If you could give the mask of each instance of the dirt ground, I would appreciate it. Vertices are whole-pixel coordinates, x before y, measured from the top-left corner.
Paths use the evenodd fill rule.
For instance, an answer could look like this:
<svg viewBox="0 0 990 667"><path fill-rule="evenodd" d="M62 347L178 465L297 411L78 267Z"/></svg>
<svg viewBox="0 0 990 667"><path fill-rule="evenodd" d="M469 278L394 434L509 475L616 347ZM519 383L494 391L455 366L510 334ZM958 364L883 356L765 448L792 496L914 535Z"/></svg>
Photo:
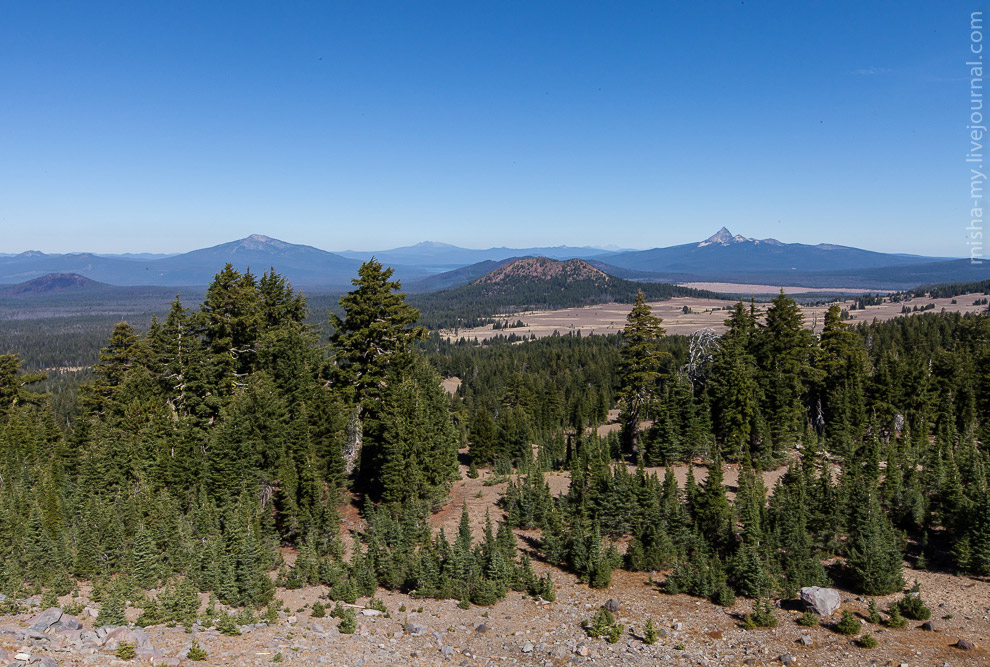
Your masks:
<svg viewBox="0 0 990 667"><path fill-rule="evenodd" d="M447 330L440 333L447 337L482 341L497 335L535 336L539 338L552 335L556 331L562 334L580 331L582 335L597 334L609 334L621 332L632 305L611 303L585 307L546 311L530 311L508 315L509 320L521 319L526 326L519 328L494 330L491 325L468 329ZM678 297L670 300L650 303L653 314L661 317L667 333L687 335L704 328L711 328L718 332L725 331L724 322L736 301ZM956 304L949 298L932 299L926 297L914 299L908 303L886 303L850 312L850 323L875 320L885 321L901 315L903 305L923 307L934 302L934 312L979 312L987 307L972 305L983 294L970 294L955 297ZM820 332L828 306L802 306L806 325ZM765 312L768 304L756 304L758 314ZM845 309L852 301L838 301ZM686 306L690 312L683 312Z"/></svg>

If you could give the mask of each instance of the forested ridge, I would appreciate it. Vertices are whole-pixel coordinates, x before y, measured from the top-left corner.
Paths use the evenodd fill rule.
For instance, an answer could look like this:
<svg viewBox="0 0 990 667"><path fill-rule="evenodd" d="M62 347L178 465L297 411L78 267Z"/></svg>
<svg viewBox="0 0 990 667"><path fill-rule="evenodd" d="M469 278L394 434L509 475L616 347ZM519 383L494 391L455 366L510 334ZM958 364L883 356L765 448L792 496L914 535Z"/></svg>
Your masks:
<svg viewBox="0 0 990 667"><path fill-rule="evenodd" d="M167 314L140 326L118 322L81 390L74 420L56 419L50 396L36 392L43 375L24 371L15 355L0 355L0 591L15 597L42 590L65 594L78 579L94 581L94 594L116 617L125 597L144 607L143 623L189 622L198 590L231 607L273 610L275 587L325 583L333 600L352 601L381 587L490 605L512 589L552 599L553 581L535 576L528 559L533 556L577 574L592 587L608 586L614 567L667 572L661 587L730 604L738 594L756 599L791 596L799 587L833 582L867 595L887 594L904 586L901 563L990 575L990 505L985 452L990 374L990 321L986 315L917 314L882 323L847 325L834 305L819 335L805 328L797 303L781 293L762 317L742 301L729 313L725 335L667 336L640 292L621 336L555 336L515 344L505 336L480 344L444 341L423 329L388 268L367 262L331 318L329 343L321 341L304 297L273 271L260 277L225 266L195 309L174 300ZM456 537L431 531L427 517L446 503L463 448L472 476L481 467L510 482L502 500L506 521L489 520L480 542L473 539L466 510ZM340 526L340 507L353 501L361 510L365 526L346 550ZM552 469L570 472L570 489L554 498L543 476ZM514 529L540 530L528 555L517 551ZM733 499L723 484L723 463L741 468ZM596 429L618 408L619 429L599 438ZM787 469L774 489L767 489L760 471ZM691 465L686 485L677 485L670 464ZM440 387L441 376L457 376L462 382L452 397ZM299 553L292 568L282 560L282 547Z"/></svg>

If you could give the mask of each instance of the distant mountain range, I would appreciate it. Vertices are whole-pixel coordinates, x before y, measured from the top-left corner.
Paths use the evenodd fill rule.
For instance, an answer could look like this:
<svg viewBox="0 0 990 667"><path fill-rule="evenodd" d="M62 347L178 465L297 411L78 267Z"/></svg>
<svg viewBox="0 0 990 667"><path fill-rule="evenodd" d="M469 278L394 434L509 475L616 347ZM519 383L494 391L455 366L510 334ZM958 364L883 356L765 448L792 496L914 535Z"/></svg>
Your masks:
<svg viewBox="0 0 990 667"><path fill-rule="evenodd" d="M411 293L462 286L518 258L537 256L560 260L583 259L591 266L607 274L628 280L663 282L733 282L870 289L907 289L923 283L975 281L990 278L990 264L972 264L967 260L882 253L839 245L784 243L774 239L754 239L732 234L724 227L703 242L635 251L611 251L590 247L491 248L479 250L432 242L374 252L332 252L258 235L207 248L171 256L145 254L103 255L90 253L50 254L34 251L0 257L0 284L16 284L53 273L71 273L111 285L204 286L228 261L240 270L249 268L258 275L272 267L298 287L327 290L347 289L361 262L372 256L395 269L395 274Z"/></svg>
<svg viewBox="0 0 990 667"><path fill-rule="evenodd" d="M497 262L525 256L540 256L560 260L579 258L587 258L610 253L608 249L593 247L574 247L568 246L517 248L498 247L485 249L467 249L444 243L428 241L413 245L383 251L365 252L347 251L337 252L340 256L358 260L363 262L373 256L385 265L414 266L431 270L438 273L481 262Z"/></svg>

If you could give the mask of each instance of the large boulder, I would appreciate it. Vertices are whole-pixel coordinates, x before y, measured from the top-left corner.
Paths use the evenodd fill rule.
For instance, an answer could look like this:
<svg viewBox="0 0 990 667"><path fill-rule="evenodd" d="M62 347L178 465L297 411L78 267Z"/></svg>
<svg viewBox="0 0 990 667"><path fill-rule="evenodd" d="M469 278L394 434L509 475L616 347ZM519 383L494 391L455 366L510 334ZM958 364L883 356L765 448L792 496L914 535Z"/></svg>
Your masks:
<svg viewBox="0 0 990 667"><path fill-rule="evenodd" d="M137 629L133 630L127 627L122 626L111 629L102 639L102 645L104 649L115 652L121 643L130 643L139 651L143 649L153 649L149 637L143 630Z"/></svg>
<svg viewBox="0 0 990 667"><path fill-rule="evenodd" d="M33 618L30 627L34 631L42 633L61 619L63 615L62 609L56 607L52 607L42 612Z"/></svg>
<svg viewBox="0 0 990 667"><path fill-rule="evenodd" d="M837 590L829 588L822 588L817 587L805 587L800 590L800 598L808 610L822 617L828 617L840 608L841 602L841 596Z"/></svg>
<svg viewBox="0 0 990 667"><path fill-rule="evenodd" d="M82 629L82 623L75 617L64 613L56 623L52 624L51 629L56 632L61 632L76 631Z"/></svg>

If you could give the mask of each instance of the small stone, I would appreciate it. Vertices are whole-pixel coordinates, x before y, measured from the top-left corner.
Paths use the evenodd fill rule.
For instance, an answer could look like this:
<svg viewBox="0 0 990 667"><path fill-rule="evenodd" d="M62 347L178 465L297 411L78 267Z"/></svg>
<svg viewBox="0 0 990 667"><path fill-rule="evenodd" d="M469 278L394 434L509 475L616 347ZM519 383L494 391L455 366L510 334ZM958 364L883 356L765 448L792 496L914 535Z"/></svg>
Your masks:
<svg viewBox="0 0 990 667"><path fill-rule="evenodd" d="M960 650L969 651L973 650L976 646L968 640L964 639L959 639L954 646Z"/></svg>
<svg viewBox="0 0 990 667"><path fill-rule="evenodd" d="M805 634L800 637L797 642L804 646L813 646L813 640L810 635Z"/></svg>
<svg viewBox="0 0 990 667"><path fill-rule="evenodd" d="M576 654L582 657L586 657L589 655L590 651L589 647L583 642L578 644L575 650Z"/></svg>
<svg viewBox="0 0 990 667"><path fill-rule="evenodd" d="M531 642L527 642L522 648L522 652L525 653L532 653L534 649L534 647L532 643Z"/></svg>
<svg viewBox="0 0 990 667"><path fill-rule="evenodd" d="M474 629L478 633L486 633L488 630L486 623L481 623Z"/></svg>
<svg viewBox="0 0 990 667"><path fill-rule="evenodd" d="M382 615L382 612L376 609L365 608L361 610L361 614L367 617L378 616Z"/></svg>
<svg viewBox="0 0 990 667"><path fill-rule="evenodd" d="M921 629L925 631L934 632L934 627L932 622L930 621L926 621L921 625Z"/></svg>
<svg viewBox="0 0 990 667"><path fill-rule="evenodd" d="M781 663L786 664L792 664L796 662L796 660L793 656L785 654L786 655L782 655L778 658Z"/></svg>
<svg viewBox="0 0 990 667"><path fill-rule="evenodd" d="M444 646L441 650L442 654L446 657L450 658L454 655L454 651L453 647L449 646Z"/></svg>
<svg viewBox="0 0 990 667"><path fill-rule="evenodd" d="M615 613L620 610L620 605L618 601L614 598L610 598L604 603L603 608L610 612Z"/></svg>
<svg viewBox="0 0 990 667"><path fill-rule="evenodd" d="M404 631L408 633L412 636L422 636L428 632L428 628L422 625L414 623L408 623L403 627Z"/></svg>
<svg viewBox="0 0 990 667"><path fill-rule="evenodd" d="M676 622L671 628L675 631L682 631L684 625L680 622Z"/></svg>
<svg viewBox="0 0 990 667"><path fill-rule="evenodd" d="M25 653L21 652L14 655L15 660L26 661L30 660L31 657L30 654Z"/></svg>

